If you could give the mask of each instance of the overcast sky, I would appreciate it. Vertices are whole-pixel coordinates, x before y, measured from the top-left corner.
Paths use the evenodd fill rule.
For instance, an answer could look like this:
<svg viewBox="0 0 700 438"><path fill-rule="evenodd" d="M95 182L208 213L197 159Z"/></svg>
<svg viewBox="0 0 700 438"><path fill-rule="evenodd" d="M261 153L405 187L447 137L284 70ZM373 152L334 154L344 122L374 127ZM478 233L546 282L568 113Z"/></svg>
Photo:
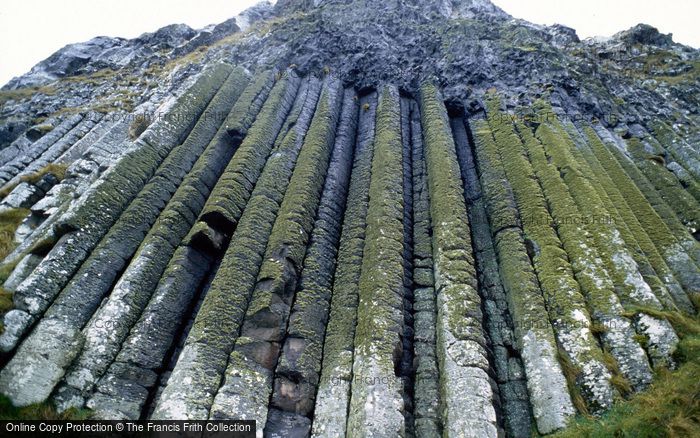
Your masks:
<svg viewBox="0 0 700 438"><path fill-rule="evenodd" d="M0 0L0 85L23 73L64 45L87 40L98 35L117 36L130 38L172 23L185 23L195 28L224 21L257 2L256 0L5 0ZM608 36L641 22L653 25L665 33L673 32L675 41L700 48L700 26L697 22L700 15L700 0L491 0L513 16L542 24L560 23L574 28L581 38L599 35Z"/></svg>

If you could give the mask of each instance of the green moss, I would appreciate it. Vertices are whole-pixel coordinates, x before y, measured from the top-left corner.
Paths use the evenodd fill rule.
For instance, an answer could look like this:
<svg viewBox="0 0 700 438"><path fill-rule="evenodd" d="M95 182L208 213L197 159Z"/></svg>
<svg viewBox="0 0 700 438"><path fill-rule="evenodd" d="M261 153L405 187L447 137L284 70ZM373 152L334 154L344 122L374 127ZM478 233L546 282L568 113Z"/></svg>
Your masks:
<svg viewBox="0 0 700 438"><path fill-rule="evenodd" d="M498 255L500 275L508 298L517 337L521 340L532 327L538 332L538 338L549 341L554 352L556 343L551 325L542 323L542 316L548 313L535 271L526 249L514 195L500 160L498 148L488 125L485 121L474 121L475 151L481 173L480 178L486 203L492 233L494 237Z"/></svg>
<svg viewBox="0 0 700 438"><path fill-rule="evenodd" d="M642 143L639 139L632 138L627 140L628 150L635 161L637 166L653 185L670 207L671 207L682 223L692 230L700 228L700 207L697 202L681 185L677 178L662 164L655 160L646 152Z"/></svg>
<svg viewBox="0 0 700 438"><path fill-rule="evenodd" d="M562 127L576 144L576 147L571 150L572 155L578 162L586 164L586 177L597 183L593 185L603 205L609 214L608 221L619 232L621 237L635 262L644 281L648 284L655 296L662 304L671 308L675 308L675 304L666 286L661 280L648 258L647 253L640 247L643 243L648 250L654 249L653 243L647 242L648 238L638 225L635 216L625 208L626 202L619 193L615 183L611 180L590 151L586 140L573 123L566 121L561 123ZM673 287L680 287L671 278L666 278ZM658 266L663 269L663 264ZM640 245L640 240L644 241Z"/></svg>
<svg viewBox="0 0 700 438"><path fill-rule="evenodd" d="M638 305L643 302L652 307L661 306L646 284L636 263L629 263L633 260L617 227L605 220L616 212L607 211L606 204L593 186L594 177L585 160L577 160L573 151L577 148L573 141L556 119L550 117L548 123L543 123L537 128L536 135L540 139L552 161L559 171L573 198L581 211L586 212L591 218L586 227L593 236L597 249L614 281L616 292L624 305Z"/></svg>
<svg viewBox="0 0 700 438"><path fill-rule="evenodd" d="M386 87L381 94L377 111L375 143L371 174L365 243L359 289L358 323L355 338L355 344L360 353L366 355L374 337L388 335L374 332L383 328L378 326L388 321L396 321L397 315L390 315L397 307L401 308L401 299L403 267L403 211L402 151L398 96ZM396 347L387 339L374 347L385 353ZM392 358L390 353L382 359Z"/></svg>
<svg viewBox="0 0 700 438"><path fill-rule="evenodd" d="M610 411L600 418L580 418L566 430L553 436L558 438L628 436L641 437L655 437L662 436L675 437L700 436L700 379L700 321L697 316L689 317L676 312L661 312L656 316L663 316L670 321L681 338L677 354L681 364L676 371L658 369L654 382L648 390L638 394L628 400L617 403Z"/></svg>
<svg viewBox="0 0 700 438"><path fill-rule="evenodd" d="M234 229L250 196L253 189L253 185L260 175L266 160L271 151L278 133L275 127L278 114L286 95L297 86L297 82L287 78L276 83L255 122L238 148L212 192L199 218L209 223L220 231L225 231L228 235ZM266 82L256 81L249 86L249 90L245 91L241 98L241 112L235 111L236 117L246 113L248 109L242 107L247 102L251 102L253 93ZM248 122L235 122L227 120L227 126L236 127ZM217 223L211 223L207 218L213 216L217 217Z"/></svg>
<svg viewBox="0 0 700 438"><path fill-rule="evenodd" d="M605 146L595 132L589 125L582 129L587 141L586 148L581 151L590 164L601 184L605 189L614 205L620 217L634 236L637 243L658 276L663 281L676 304L687 310L689 302L678 294L684 294L671 269L659 252L657 247L642 223L649 220L639 211L646 209L648 215L651 210L631 180L617 164L613 157L608 157L606 161L599 159L595 152L600 156L606 156ZM673 308L674 304L667 302L657 291L657 297L663 301L666 306ZM640 206L636 213L631 206L636 202L642 202L644 206Z"/></svg>
<svg viewBox="0 0 700 438"><path fill-rule="evenodd" d="M544 195L531 166L524 153L521 141L499 111L500 102L493 96L487 101L488 119L500 157L493 157L497 162L492 164L503 168L512 188L520 214L523 218L523 230L530 245L536 247L529 252L544 296L550 321L554 321L555 335L561 339L559 345L563 351L560 355L560 361L567 379L574 404L580 412L589 412L583 397L591 394L581 394L577 387L582 367L602 366L602 352L592 334L587 308L566 253L554 227L554 221L550 214ZM572 339L570 335L572 331L582 334ZM596 410L605 407L593 406ZM589 400L596 404L594 397ZM598 378L605 379L605 375Z"/></svg>
<svg viewBox="0 0 700 438"><path fill-rule="evenodd" d="M686 262L679 258L679 252L681 248L692 251L697 247L697 243L690 239L686 229L636 166L625 156L613 146L607 147L601 141L597 141L594 133L589 131L590 146L599 162L613 180L640 224L678 280L687 291L695 291L698 287L696 283L698 277L697 268L690 260Z"/></svg>
<svg viewBox="0 0 700 438"><path fill-rule="evenodd" d="M577 281L583 294L593 322L591 330L601 335L607 332L606 322L620 317L622 310L614 290L614 285L597 250L594 239L586 229L587 224L577 219L583 216L561 177L557 168L549 162L543 147L527 126L518 121L516 125L529 159L546 197L549 209L556 224L557 232L567 253ZM610 348L608 336L601 336L603 343L603 361L613 376L620 374L615 361L610 354L605 352Z"/></svg>
<svg viewBox="0 0 700 438"><path fill-rule="evenodd" d="M337 267L333 284L330 314L324 343L322 372L320 388L327 388L331 383L330 379L338 377L337 370L352 369L352 355L347 353L352 352L357 318L358 290L364 247L372 163L374 151L374 144L371 140L364 142L358 136L358 145L363 146L356 151L348 192L347 205L343 223L337 259ZM350 378L342 374L341 378Z"/></svg>
<svg viewBox="0 0 700 438"><path fill-rule="evenodd" d="M435 286L439 294L444 294L446 303L463 303L468 307L480 301L474 287L476 283L469 224L464 197L461 175L446 111L438 96L438 91L434 85L426 83L421 86L421 116L425 146L425 155L430 203L430 214L433 230L432 244L435 269ZM441 316L445 324L443 329L451 331L456 335L463 333L470 327L480 326L480 321L470 317L464 318L465 314L473 313L467 307L467 313L459 313L460 309L450 305L450 311ZM453 284L464 286L460 287L445 288Z"/></svg>
<svg viewBox="0 0 700 438"><path fill-rule="evenodd" d="M398 89L385 87L379 97L376 121L374 154L372 162L366 234L359 285L359 300L354 345L355 351L353 373L362 376L382 376L382 381L395 382L395 353L400 347L403 316L403 185L401 127ZM365 403L372 402L368 399L369 393L378 389L369 390L362 381L355 381L352 386L351 408L348 423L349 435L365 425L366 417ZM394 385L384 385L381 389L385 392L387 398L400 403L402 395ZM396 406L381 406L379 411L387 413L396 413ZM391 428L403 426L403 417L399 415L402 421L400 426L389 422ZM385 421L397 418L393 415Z"/></svg>
<svg viewBox="0 0 700 438"><path fill-rule="evenodd" d="M288 186L301 146L294 134L294 130L288 132L267 159L278 130L272 122L286 91L296 91L296 84L285 81L276 85L261 114L250 129L248 139L252 135L271 144L267 144L240 146L230 163L238 163L228 183L239 184L245 190L252 190L246 198L248 202L240 206L241 211L245 207L218 269L194 322L187 339L186 348L195 348L203 353L179 371L199 382L198 391L209 399L193 401L196 405L210 407L230 359L235 360L243 354L239 351L234 351L263 260L263 255L278 212ZM248 161L235 158L242 152L252 155L257 160L262 160L258 171L260 175L253 190L250 182L241 181L239 171L246 171L238 167ZM297 124L299 113L293 111L286 118L287 124ZM201 378L199 372L200 366L211 370L206 378ZM229 164L216 186L224 196L221 190L221 180L231 168ZM260 147L263 157L255 157L254 146ZM247 169L253 173L256 169Z"/></svg>

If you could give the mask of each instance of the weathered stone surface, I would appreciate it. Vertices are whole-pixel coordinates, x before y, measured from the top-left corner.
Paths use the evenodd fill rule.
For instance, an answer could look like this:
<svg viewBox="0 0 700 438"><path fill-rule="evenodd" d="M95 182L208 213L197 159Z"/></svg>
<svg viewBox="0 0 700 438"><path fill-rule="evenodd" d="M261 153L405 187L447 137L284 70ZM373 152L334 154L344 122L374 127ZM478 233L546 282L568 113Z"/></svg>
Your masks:
<svg viewBox="0 0 700 438"><path fill-rule="evenodd" d="M700 285L700 128L697 70L700 53L645 25L604 39L580 40L572 28L532 24L509 16L487 0L281 0L274 6L266 2L222 23L197 30L176 24L131 40L103 37L65 47L0 91L0 214L6 239L0 273L5 282L0 334L0 393L16 404L53 403L60 413L77 406L103 419L255 419L258 436L524 437L563 430L575 413L601 415L616 401L651 385L655 368L683 366L686 338L671 325L695 314Z"/></svg>
<svg viewBox="0 0 700 438"><path fill-rule="evenodd" d="M492 234L499 262L499 272L509 303L510 311L513 317L514 331L521 353L534 417L540 433L549 433L565 427L568 419L575 412L561 366L557 359L557 346L551 321L541 319L547 308L525 242L514 195L503 168L498 166L499 158L494 139L490 134L486 122L475 121L475 154L479 165L481 181Z"/></svg>
<svg viewBox="0 0 700 438"><path fill-rule="evenodd" d="M347 206L341 233L336 273L333 284L330 314L324 342L322 369L316 399L312 432L312 436L331 436L345 435L350 398L355 329L357 319L358 287L361 270L364 247L372 161L373 157L377 103L377 95L373 92L359 100L360 107L355 154L348 195Z"/></svg>
<svg viewBox="0 0 700 438"><path fill-rule="evenodd" d="M282 201L318 97L321 85L315 80L307 80L299 91L296 101L287 119L293 127L282 140L276 133L266 134L273 142L277 136L279 142L265 165L253 191L211 286L198 313L176 366L153 412L153 418L207 418L224 373L245 313L263 257L265 249L279 206ZM278 99L285 103L274 111L263 110L252 128L262 132L281 127L281 123L274 126L269 126L269 117L285 118L293 102L282 100L286 88L296 89L296 83L292 82L286 86L280 86ZM240 146L239 153L254 153ZM276 99L274 89L269 99ZM198 382L194 386L189 382Z"/></svg>
<svg viewBox="0 0 700 438"><path fill-rule="evenodd" d="M298 414L295 418L305 424L299 416L308 417L309 429L321 370L323 342L329 315L332 281L336 265L336 258L341 226L340 216L344 213L354 149L358 107L351 90L345 90L335 138L335 143L314 227L305 256L294 303L290 313L285 342L282 347L275 372L274 388L266 428L269 433L286 433L286 429L278 429L286 422L273 421L276 410L284 418L288 418L282 411Z"/></svg>
<svg viewBox="0 0 700 438"><path fill-rule="evenodd" d="M223 418L236 417L254 419L261 425L266 424L267 408L272 390L273 373L279 357L280 346L283 342L296 287L306 248L313 225L332 151L342 93L339 82L328 78L321 93L314 116L309 126L286 191L270 234L262 263L232 355L236 359L226 368L225 377L214 399L210 412L210 418ZM250 373L264 374L264 382L240 377Z"/></svg>
<svg viewBox="0 0 700 438"><path fill-rule="evenodd" d="M483 347L482 314L476 282L467 214L460 171L446 110L439 98L439 92L432 84L426 83L422 85L420 97L421 118L423 127L430 207L433 233L432 246L437 298L437 353L439 369L443 370L440 382L440 407L444 434L455 435L469 431L475 436L497 436L497 430L491 379L485 371L489 368L486 352Z"/></svg>

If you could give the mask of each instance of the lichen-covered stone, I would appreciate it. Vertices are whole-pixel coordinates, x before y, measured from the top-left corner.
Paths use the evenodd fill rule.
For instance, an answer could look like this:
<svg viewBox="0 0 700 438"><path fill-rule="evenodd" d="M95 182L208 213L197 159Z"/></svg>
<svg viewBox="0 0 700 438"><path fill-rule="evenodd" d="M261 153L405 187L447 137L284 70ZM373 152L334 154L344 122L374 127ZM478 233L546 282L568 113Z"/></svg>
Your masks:
<svg viewBox="0 0 700 438"><path fill-rule="evenodd" d="M300 151L268 240L266 250L241 328L240 338L236 342L232 356L237 358L227 366L223 382L215 397L209 414L211 418L238 418L255 419L261 426L267 422L267 408L273 388L272 383L275 368L284 338L300 272L320 198L333 146L342 92L339 81L329 79L324 86ZM256 379L241 380L238 376L256 373L265 376L263 383ZM246 341L239 345L241 339Z"/></svg>
<svg viewBox="0 0 700 438"><path fill-rule="evenodd" d="M478 278L479 293L482 298L484 311L484 327L491 346L491 358L495 373L494 379L498 383L500 407L496 414L501 414L503 428L508 435L515 437L528 437L533 426L533 422L523 366L514 332L506 294L499 276L496 252L490 230L476 164L470 144L464 118L459 116L455 116L450 119L462 175Z"/></svg>
<svg viewBox="0 0 700 438"><path fill-rule="evenodd" d="M487 374L488 362L483 344L482 317L473 261L468 219L457 157L445 108L434 85L426 83L421 86L420 106L423 131L432 227L432 246L437 304L437 348L438 366L441 371L440 386L440 408L443 431L446 436L458 436L466 431L474 436L497 436L496 417L490 379Z"/></svg>
<svg viewBox="0 0 700 438"><path fill-rule="evenodd" d="M294 413L299 417L307 417L310 425L321 369L323 342L329 314L332 282L336 264L337 249L342 223L340 219L344 211L354 153L358 105L353 98L354 90L344 90L343 102L335 137L335 143L313 231L307 248L294 302L289 319L286 336L275 371L274 388L266 428L272 432L277 431L274 412Z"/></svg>
<svg viewBox="0 0 700 438"><path fill-rule="evenodd" d="M246 134L235 155L220 178L200 215L200 219L215 230L228 236L234 231L253 189L255 183L259 177L289 112L292 108L299 84L299 78L291 72L285 78L277 82L271 91L261 110L256 103L267 95L266 81L254 81L244 93L240 102L242 111L236 111L235 116L228 119L225 124L235 136ZM247 127L253 118L248 113L248 107L253 116L258 114L248 132Z"/></svg>
<svg viewBox="0 0 700 438"><path fill-rule="evenodd" d="M152 416L156 419L206 419L221 383L247 308L263 258L267 242L290 179L320 92L320 84L313 79L305 81L298 95L287 121L294 126L272 152L257 182L224 255L220 266L196 317L174 370L158 400ZM268 112L264 109L250 131L273 129L267 117L261 117ZM231 162L242 152L253 153L241 146ZM283 105L276 109L287 113L287 108ZM269 99L276 99L274 89ZM278 133L270 134L273 142ZM279 100L273 100L271 104L280 104ZM279 93L286 89L284 85Z"/></svg>
<svg viewBox="0 0 700 438"><path fill-rule="evenodd" d="M225 127L221 127L205 148L204 144L210 137L199 122L183 145L190 155L189 161L201 154L181 183L171 199L139 246L129 265L114 286L110 295L93 316L85 329L86 342L81 355L77 359L66 379L66 384L84 392L88 392L114 359L122 342L148 300L176 247L188 232L195 216L191 212L198 213L202 207L205 199L224 167L235 151L230 145L231 139ZM248 81L243 69L235 69L212 101L208 111L222 113L233 106ZM205 116L200 122L214 129L222 122L221 117Z"/></svg>
<svg viewBox="0 0 700 438"><path fill-rule="evenodd" d="M582 149L582 154L588 161L600 182L610 197L615 209L622 219L638 244L640 249L666 287L673 301L669 303L664 297L658 297L666 306L673 309L677 306L687 312L693 310L693 306L678 280L657 249L654 242L643 227L641 221L645 220L634 212L630 205L639 200L638 190L612 157L608 157L604 162L599 160L594 151L604 152L605 146L592 128L587 127L584 129L587 141L586 149Z"/></svg>
<svg viewBox="0 0 700 438"><path fill-rule="evenodd" d="M365 236L366 222L374 145L377 97L375 92L359 100L360 109L354 160L348 192L347 206L343 222L337 259L337 266L333 285L330 312L324 343L321 376L316 397L316 402L312 427L312 436L319 437L345 436L346 432L347 416L349 410L355 330L357 320L358 286L361 273Z"/></svg>
<svg viewBox="0 0 700 438"><path fill-rule="evenodd" d="M582 394L591 412L601 413L612 405L613 391L609 383L610 375L604 366L602 352L592 333L589 313L565 251L555 229L546 201L529 162L523 152L520 139L500 115L500 101L493 97L488 101L490 131L483 130L476 135L493 135L498 153L491 165L502 167L511 186L522 220L523 230L530 248L529 253L535 269L558 344L578 371L575 381L569 384L580 385Z"/></svg>
<svg viewBox="0 0 700 438"><path fill-rule="evenodd" d="M346 435L355 437L376 436L405 436L404 411L401 380L395 373L396 361L400 356L403 327L403 196L402 153L399 95L396 88L385 87L380 93L377 111L366 230L359 287L358 316L355 333L350 406Z"/></svg>
<svg viewBox="0 0 700 438"><path fill-rule="evenodd" d="M579 219L582 214L564 182L557 168L548 160L543 147L528 127L520 122L517 127L526 152L545 195L553 218L556 222L559 236L571 262L574 273L584 295L590 315L594 322L605 328L601 336L603 345L616 361L621 373L630 383L634 389L641 390L651 382L651 370L643 349L633 338L635 333L631 322L623 316L624 310L614 289L614 284L598 251L597 242L587 230L586 224Z"/></svg>

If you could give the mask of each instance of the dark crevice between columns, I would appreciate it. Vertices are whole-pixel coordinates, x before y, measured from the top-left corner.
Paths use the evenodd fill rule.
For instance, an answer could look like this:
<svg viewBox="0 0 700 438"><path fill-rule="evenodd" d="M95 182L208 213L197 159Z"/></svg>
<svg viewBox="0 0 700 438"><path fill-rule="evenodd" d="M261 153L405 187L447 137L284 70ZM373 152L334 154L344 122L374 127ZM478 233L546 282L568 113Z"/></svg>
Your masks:
<svg viewBox="0 0 700 438"><path fill-rule="evenodd" d="M413 201L413 166L412 153L413 149L412 134L412 114L418 108L412 99L402 96L400 101L402 142L403 150L403 164L404 234L404 298L403 302L404 312L404 332L402 338L402 356L398 366L397 375L401 376L403 380L405 426L406 437L414 436L414 364L414 318L413 247L414 210Z"/></svg>
<svg viewBox="0 0 700 438"><path fill-rule="evenodd" d="M472 234L472 240L478 279L478 292L482 299L482 311L484 315L484 331L490 341L487 349L492 369L491 375L495 382L500 401L497 411L499 427L503 428L508 436L521 437L530 436L532 419L523 366L513 333L513 323L509 314L505 292L499 278L497 258L482 195L477 166L473 153L474 141L466 119L466 115L462 106L454 103L447 104L464 186L464 192Z"/></svg>

